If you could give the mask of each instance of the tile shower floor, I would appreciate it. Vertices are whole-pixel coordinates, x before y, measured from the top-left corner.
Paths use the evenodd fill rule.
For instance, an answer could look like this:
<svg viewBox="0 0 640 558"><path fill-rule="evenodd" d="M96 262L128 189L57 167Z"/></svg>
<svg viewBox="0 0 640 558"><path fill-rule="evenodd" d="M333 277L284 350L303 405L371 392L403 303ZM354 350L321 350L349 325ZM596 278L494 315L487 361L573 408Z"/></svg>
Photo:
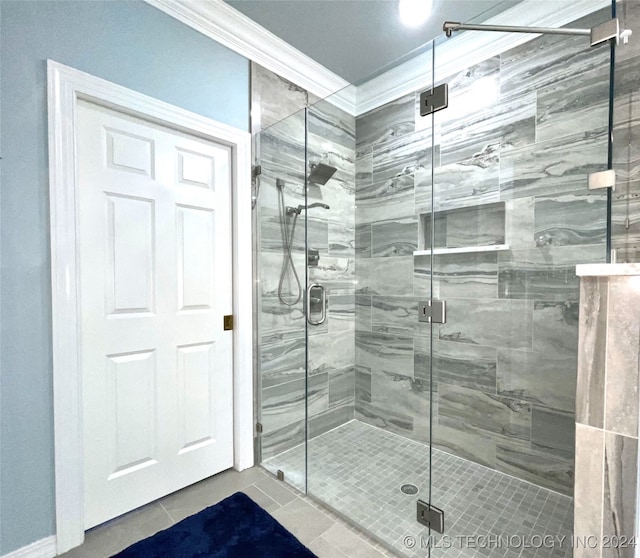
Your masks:
<svg viewBox="0 0 640 558"><path fill-rule="evenodd" d="M431 557L460 557L505 556L511 558L572 556L570 542L573 523L573 502L570 498L433 448L432 465L433 473L432 502L445 511L445 537L429 539L427 530L416 522L416 499L421 498L428 501L428 473L429 448L422 444L358 421L354 420L311 440L308 449L308 493L370 533L401 556L425 557L431 545ZM304 490L304 448L303 444L267 460L263 464L271 473L281 469L285 474L285 480L300 490ZM415 484L420 490L417 495L404 495L399 488L406 483Z"/></svg>

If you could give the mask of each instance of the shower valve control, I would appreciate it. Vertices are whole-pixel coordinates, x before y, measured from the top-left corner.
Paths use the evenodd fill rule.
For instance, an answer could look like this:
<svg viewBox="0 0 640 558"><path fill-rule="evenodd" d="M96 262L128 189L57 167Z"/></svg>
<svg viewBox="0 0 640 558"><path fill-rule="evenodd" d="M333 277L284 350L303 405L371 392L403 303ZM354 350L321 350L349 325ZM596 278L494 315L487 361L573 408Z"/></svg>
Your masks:
<svg viewBox="0 0 640 558"><path fill-rule="evenodd" d="M437 300L419 301L418 308L419 313L418 320L422 322L442 324L446 323L446 305L445 301Z"/></svg>

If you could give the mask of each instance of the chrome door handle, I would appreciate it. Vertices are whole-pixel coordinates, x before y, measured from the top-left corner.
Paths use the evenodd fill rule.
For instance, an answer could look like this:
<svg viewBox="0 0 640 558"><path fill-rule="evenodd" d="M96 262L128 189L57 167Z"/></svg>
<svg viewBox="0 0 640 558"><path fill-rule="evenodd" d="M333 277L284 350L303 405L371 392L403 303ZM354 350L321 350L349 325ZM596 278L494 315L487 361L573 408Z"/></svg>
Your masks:
<svg viewBox="0 0 640 558"><path fill-rule="evenodd" d="M317 326L323 324L326 320L327 314L326 291L323 285L317 284L310 284L307 290L306 297L306 306L307 320L310 325ZM313 320L311 316L311 308L312 302L316 303L320 302L320 320Z"/></svg>

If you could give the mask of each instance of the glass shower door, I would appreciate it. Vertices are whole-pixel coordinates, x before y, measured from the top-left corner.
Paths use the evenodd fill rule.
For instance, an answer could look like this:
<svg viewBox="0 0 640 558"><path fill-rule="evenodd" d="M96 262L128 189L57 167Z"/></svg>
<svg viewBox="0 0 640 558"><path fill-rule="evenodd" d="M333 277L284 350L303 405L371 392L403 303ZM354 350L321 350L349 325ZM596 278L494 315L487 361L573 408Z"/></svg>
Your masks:
<svg viewBox="0 0 640 558"><path fill-rule="evenodd" d="M573 524L573 481L579 285L575 265L607 261L607 189L588 190L588 174L607 169L609 90L609 45L590 47L588 38L543 35L482 60L470 58L464 67L454 67L447 38L439 41L435 51L435 83L448 83L448 108L434 114L438 158L434 163L433 187L424 196L431 201L420 216L429 253L416 260L416 273L430 277L433 297L446 301L446 324L434 325L431 358L436 413L433 421L432 504L445 510L445 536L438 539L456 547L461 556L571 556L570 540ZM610 18L610 10L604 9L569 26L589 28ZM463 32L449 41L495 40L495 33ZM436 544L430 556L446 556L447 550Z"/></svg>
<svg viewBox="0 0 640 558"><path fill-rule="evenodd" d="M418 499L429 499L429 484L431 381L424 366L428 358L430 326L418 321L418 302L423 296L415 287L423 280L414 274L414 252L418 250L419 222L415 204L418 186L432 176L433 128L416 118L417 96L414 90L398 99L354 117L342 108L342 98L350 96L348 90L312 106L308 109L307 148L310 175L307 182L308 204L324 203L329 209L316 208L307 212L309 251L318 250L319 260L308 259L308 283L312 322L321 317L324 305L314 293L326 294L327 319L321 324L308 325L308 390L307 493L397 553L410 556L415 552L427 554L428 529L416 523ZM327 181L313 179L314 168L337 169ZM421 54L426 75L431 75L431 50L426 47Z"/></svg>
<svg viewBox="0 0 640 558"><path fill-rule="evenodd" d="M256 308L258 334L256 357L258 361L256 383L258 405L257 414L257 461L279 478L304 492L306 483L306 459L305 455L307 378L306 373L306 344L307 327L305 315L306 261L306 237L304 207L306 203L305 181L306 177L306 114L302 110L260 132L256 137L254 174L259 185L256 207L257 253L255 260L257 265Z"/></svg>

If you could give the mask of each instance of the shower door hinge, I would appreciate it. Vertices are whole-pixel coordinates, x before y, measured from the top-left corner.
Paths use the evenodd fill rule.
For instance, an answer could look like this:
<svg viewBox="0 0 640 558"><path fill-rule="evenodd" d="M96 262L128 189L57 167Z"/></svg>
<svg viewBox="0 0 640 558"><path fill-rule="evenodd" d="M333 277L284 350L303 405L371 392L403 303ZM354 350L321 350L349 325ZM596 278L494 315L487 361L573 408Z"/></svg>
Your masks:
<svg viewBox="0 0 640 558"><path fill-rule="evenodd" d="M444 511L428 503L418 499L417 504L417 522L428 527L435 532L443 534L444 530Z"/></svg>
<svg viewBox="0 0 640 558"><path fill-rule="evenodd" d="M256 424L256 433L262 433L263 431L263 427L262 423L258 422Z"/></svg>
<svg viewBox="0 0 640 558"><path fill-rule="evenodd" d="M419 315L418 317L420 322L443 324L446 323L446 305L445 301L435 300L430 300L428 301L420 301L418 307Z"/></svg>
<svg viewBox="0 0 640 558"><path fill-rule="evenodd" d="M420 94L420 115L424 116L432 114L448 107L448 84L445 83L430 90L425 91Z"/></svg>
<svg viewBox="0 0 640 558"><path fill-rule="evenodd" d="M616 177L615 170L611 169L608 170L592 173L588 175L588 188L589 190L605 188L611 188L615 190Z"/></svg>

